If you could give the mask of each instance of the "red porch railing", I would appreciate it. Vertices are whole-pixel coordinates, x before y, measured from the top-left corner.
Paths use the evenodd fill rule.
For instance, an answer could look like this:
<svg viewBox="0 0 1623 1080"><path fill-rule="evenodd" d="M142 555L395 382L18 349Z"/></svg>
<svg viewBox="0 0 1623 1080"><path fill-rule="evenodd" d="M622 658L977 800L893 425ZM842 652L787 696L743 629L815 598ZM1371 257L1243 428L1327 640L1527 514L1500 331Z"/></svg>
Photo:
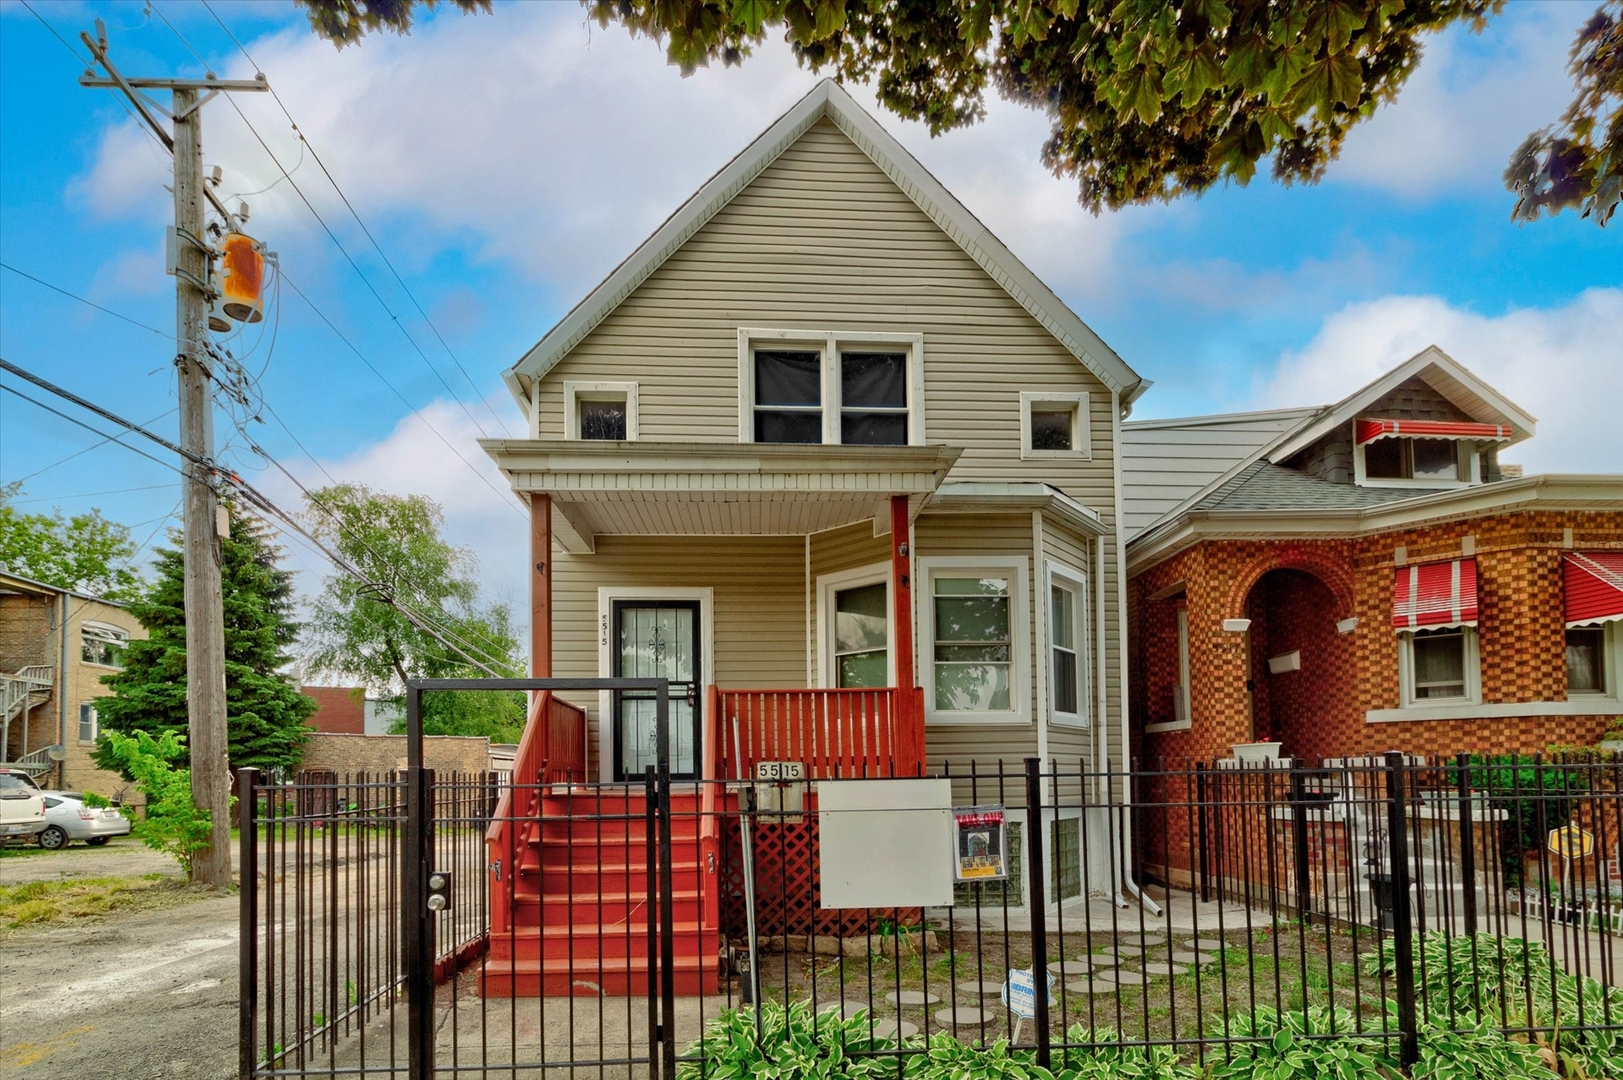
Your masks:
<svg viewBox="0 0 1623 1080"><path fill-rule="evenodd" d="M512 785L533 784L536 777L542 785L586 780L586 711L555 696L549 691L541 691L534 697L515 759L509 785L502 791L486 834L487 865L512 863L527 850L531 836L538 833L542 792L537 787ZM504 930L511 926L511 888L491 889L491 929ZM516 875L516 866L506 866L507 875Z"/></svg>
<svg viewBox="0 0 1623 1080"><path fill-rule="evenodd" d="M712 690L709 714L720 728L707 743L716 759L709 776L724 780L750 778L758 761L797 761L805 764L809 779L922 776L924 761L922 694L918 688L749 690Z"/></svg>

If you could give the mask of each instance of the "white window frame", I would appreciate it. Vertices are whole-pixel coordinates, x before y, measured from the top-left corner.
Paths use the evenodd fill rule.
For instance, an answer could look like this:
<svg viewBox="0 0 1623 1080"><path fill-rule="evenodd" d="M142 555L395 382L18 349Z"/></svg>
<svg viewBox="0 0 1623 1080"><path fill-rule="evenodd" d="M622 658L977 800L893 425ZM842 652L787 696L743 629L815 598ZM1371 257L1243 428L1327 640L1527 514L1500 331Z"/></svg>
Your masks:
<svg viewBox="0 0 1623 1080"><path fill-rule="evenodd" d="M921 557L916 560L917 576L922 593L918 616L921 667L927 725L947 726L1028 724L1032 722L1030 586L1030 561L1024 556L953 557ZM935 697L935 649L934 581L937 576L961 577L976 573L1013 579L1010 593L1011 649L1010 674L1010 709L995 711L936 710Z"/></svg>
<svg viewBox="0 0 1623 1080"><path fill-rule="evenodd" d="M923 334L803 329L743 327L738 329L738 426L740 443L754 443L755 387L753 353L758 348L800 349L821 352L822 445L841 445L841 384L839 358L842 349L875 346L904 346L907 353L908 437L906 445L926 444L923 366L924 347Z"/></svg>
<svg viewBox="0 0 1623 1080"><path fill-rule="evenodd" d="M1480 671L1480 652L1477 628L1473 624L1457 627L1420 627L1398 631L1399 664L1401 704L1402 708L1427 709L1450 705L1481 703ZM1417 698L1415 693L1413 648L1415 631L1443 630L1458 629L1463 632L1464 650L1464 692L1462 696L1446 698Z"/></svg>
<svg viewBox="0 0 1623 1080"><path fill-rule="evenodd" d="M1023 459L1062 459L1083 460L1092 458L1091 427L1088 392L1037 392L1021 391L1020 396L1020 429L1021 455ZM1042 406L1062 406L1072 409L1072 448L1068 450L1033 449L1032 444L1032 408Z"/></svg>
<svg viewBox="0 0 1623 1080"><path fill-rule="evenodd" d="M818 687L828 689L837 687L835 656L835 594L846 589L882 583L886 586L887 638L887 686L896 686L894 595L889 562L884 562L816 576L818 642Z"/></svg>
<svg viewBox="0 0 1623 1080"><path fill-rule="evenodd" d="M618 381L564 381L564 431L566 440L580 440L579 405L580 401L607 401L624 399L627 410L626 431L627 441L637 441L640 436L640 413L638 397L638 383Z"/></svg>
<svg viewBox="0 0 1623 1080"><path fill-rule="evenodd" d="M122 665L111 665L83 659L83 644L86 636L117 644L123 649L128 649L131 639L129 632L122 628L98 622L84 622L80 628L81 646L80 655L80 663L110 670L122 670Z"/></svg>
<svg viewBox="0 0 1623 1080"><path fill-rule="evenodd" d="M1456 453L1459 460L1460 473L1466 479L1444 480L1420 478L1372 478L1367 475L1365 452L1368 442L1355 444L1353 450L1354 481L1357 486L1377 488L1418 488L1430 490L1461 489L1481 485L1481 447L1475 441L1455 439ZM1387 436L1386 439L1435 438L1430 436Z"/></svg>
<svg viewBox="0 0 1623 1080"><path fill-rule="evenodd" d="M1057 683L1053 654L1054 646L1052 625L1047 626L1045 636L1045 661L1048 665L1047 692L1049 696L1049 721L1054 726L1090 729L1093 687L1092 668L1091 613L1089 609L1089 586L1086 573L1073 567L1052 561L1046 561L1043 611L1046 618L1052 619L1051 589L1057 586L1072 592L1075 598L1073 635L1078 666L1078 713L1063 713L1054 705Z"/></svg>
<svg viewBox="0 0 1623 1080"><path fill-rule="evenodd" d="M1563 661L1565 649L1565 630L1602 630L1602 654L1599 661L1604 685L1598 690L1576 690L1566 687L1565 692L1569 700L1574 698L1584 701L1623 699L1623 652L1619 652L1623 644L1623 631L1619 631L1620 622L1614 619L1603 624L1593 624L1564 628L1563 639Z"/></svg>
<svg viewBox="0 0 1623 1080"><path fill-rule="evenodd" d="M93 745L99 736L99 713L94 703L82 702L79 707L78 730L78 740L81 745ZM91 726L91 736L88 740L84 738L84 726L87 710Z"/></svg>
<svg viewBox="0 0 1623 1080"><path fill-rule="evenodd" d="M1192 726L1192 714L1189 622L1187 603L1180 599L1176 601L1175 614L1178 673L1176 688L1183 698L1183 715L1178 717L1175 698L1174 719L1168 722L1147 724L1143 730L1147 733L1152 733L1190 730Z"/></svg>

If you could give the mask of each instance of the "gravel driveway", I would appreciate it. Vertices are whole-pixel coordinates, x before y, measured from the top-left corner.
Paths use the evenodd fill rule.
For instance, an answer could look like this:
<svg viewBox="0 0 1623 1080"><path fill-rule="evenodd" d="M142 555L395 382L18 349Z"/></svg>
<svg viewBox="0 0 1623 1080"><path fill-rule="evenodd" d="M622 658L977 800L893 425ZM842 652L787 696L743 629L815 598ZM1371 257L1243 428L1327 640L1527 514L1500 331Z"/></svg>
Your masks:
<svg viewBox="0 0 1623 1080"><path fill-rule="evenodd" d="M8 933L0 954L0 1078L7 1080L59 1080L73 1076L98 1080L218 1080L235 1075L236 1055L238 901L235 896L222 896L175 907L110 917L68 926L24 927ZM173 860L125 837L98 849L76 844L68 849L0 859L0 885L78 877L178 874Z"/></svg>

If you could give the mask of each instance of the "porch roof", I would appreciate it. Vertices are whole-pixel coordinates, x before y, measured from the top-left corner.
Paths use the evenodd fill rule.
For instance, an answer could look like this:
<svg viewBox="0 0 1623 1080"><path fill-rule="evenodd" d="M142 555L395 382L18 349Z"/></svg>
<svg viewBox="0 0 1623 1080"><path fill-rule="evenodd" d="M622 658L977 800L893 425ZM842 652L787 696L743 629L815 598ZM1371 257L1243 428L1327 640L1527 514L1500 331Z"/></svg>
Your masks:
<svg viewBox="0 0 1623 1080"><path fill-rule="evenodd" d="M913 515L941 484L962 450L944 446L829 446L647 441L493 440L480 441L517 493L545 493L552 497L554 534L567 552L591 552L597 535L802 535L876 518L888 526L888 497L908 495Z"/></svg>

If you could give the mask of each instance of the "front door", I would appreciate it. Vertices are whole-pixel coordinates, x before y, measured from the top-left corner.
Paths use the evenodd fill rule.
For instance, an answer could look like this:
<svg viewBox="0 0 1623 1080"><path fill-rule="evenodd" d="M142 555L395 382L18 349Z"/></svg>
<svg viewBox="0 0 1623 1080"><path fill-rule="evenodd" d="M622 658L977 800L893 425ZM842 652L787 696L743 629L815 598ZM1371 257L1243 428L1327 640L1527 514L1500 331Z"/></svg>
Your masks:
<svg viewBox="0 0 1623 1080"><path fill-rule="evenodd" d="M613 602L613 676L617 678L666 678L671 690L668 719L669 765L672 778L694 778L697 774L701 730L700 702L702 667L699 601L663 601L617 600ZM614 780L621 781L640 779L649 765L657 765L656 696L653 691L616 691L613 695L613 730Z"/></svg>

